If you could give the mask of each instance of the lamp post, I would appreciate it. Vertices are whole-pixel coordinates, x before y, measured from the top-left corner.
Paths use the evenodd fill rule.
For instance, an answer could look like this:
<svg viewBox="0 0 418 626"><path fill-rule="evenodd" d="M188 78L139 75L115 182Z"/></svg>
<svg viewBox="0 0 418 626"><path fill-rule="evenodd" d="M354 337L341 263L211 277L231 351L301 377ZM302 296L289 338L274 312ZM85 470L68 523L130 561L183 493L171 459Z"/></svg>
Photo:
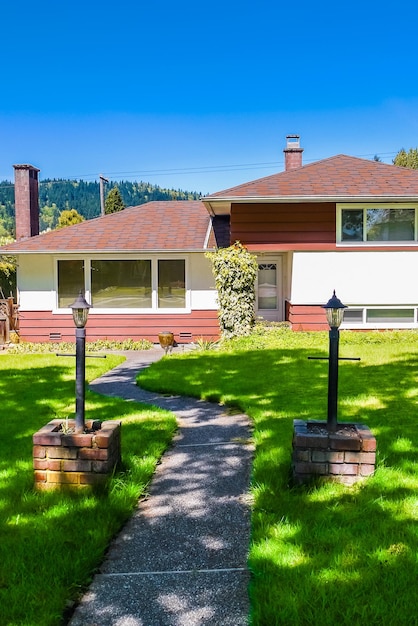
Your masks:
<svg viewBox="0 0 418 626"><path fill-rule="evenodd" d="M328 412L327 423L329 431L335 432L337 425L337 410L338 388L338 371L339 349L339 328L343 320L345 305L337 298L334 290L332 298L322 307L325 309L328 323L330 327L329 336L329 368L328 391Z"/></svg>
<svg viewBox="0 0 418 626"><path fill-rule="evenodd" d="M85 331L90 305L88 304L80 291L78 296L71 306L73 318L76 328L76 405L75 428L75 433L82 433L85 429L85 338L86 336Z"/></svg>

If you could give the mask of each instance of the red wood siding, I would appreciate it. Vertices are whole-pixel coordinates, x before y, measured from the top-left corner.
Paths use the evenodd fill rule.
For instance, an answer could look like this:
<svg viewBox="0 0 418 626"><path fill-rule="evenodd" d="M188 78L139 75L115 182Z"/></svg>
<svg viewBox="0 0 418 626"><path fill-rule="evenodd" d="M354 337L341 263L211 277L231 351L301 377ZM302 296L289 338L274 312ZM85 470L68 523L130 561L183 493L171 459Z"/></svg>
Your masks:
<svg viewBox="0 0 418 626"><path fill-rule="evenodd" d="M231 204L231 243L237 240L247 245L266 244L299 244L303 243L314 244L336 244L336 203L298 203L276 204L251 204Z"/></svg>
<svg viewBox="0 0 418 626"><path fill-rule="evenodd" d="M135 340L146 339L158 344L158 334L162 331L170 331L174 333L175 340L180 343L193 341L200 337L211 339L219 338L220 334L217 311L211 310L193 311L189 314L133 315L96 315L90 313L86 328L86 341L93 341L99 339L120 340L131 339ZM62 341L75 341L75 327L71 315L55 315L48 311L21 311L19 316L20 320L20 336L23 341L38 342L51 341L51 333L60 335ZM191 333L191 339L180 338L180 333Z"/></svg>
<svg viewBox="0 0 418 626"><path fill-rule="evenodd" d="M296 331L325 330L329 330L329 326L326 319L326 314L324 308L319 305L295 305L289 304L288 319L292 325L292 329Z"/></svg>

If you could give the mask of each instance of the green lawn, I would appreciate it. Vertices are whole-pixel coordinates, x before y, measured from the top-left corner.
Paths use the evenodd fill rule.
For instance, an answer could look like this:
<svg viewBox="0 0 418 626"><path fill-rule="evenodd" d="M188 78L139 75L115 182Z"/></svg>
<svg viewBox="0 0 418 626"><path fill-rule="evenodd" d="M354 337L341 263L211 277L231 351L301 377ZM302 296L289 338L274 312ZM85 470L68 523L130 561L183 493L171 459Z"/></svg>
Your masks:
<svg viewBox="0 0 418 626"><path fill-rule="evenodd" d="M304 625L320 624L326 626L363 624L393 626L418 624L418 465L417 460L418 382L418 333L410 331L398 332L341 333L340 356L361 357L361 362L341 361L339 373L339 420L366 423L377 438L377 469L375 475L362 484L350 487L335 484L293 487L290 478L290 465L293 418L327 419L327 362L306 357L328 355L328 333L295 333L286 329L257 331L252 337L228 342L217 351L198 351L165 358L140 374L140 384L150 389L196 396L237 406L253 419L256 448L251 487L253 499L252 534L249 563L253 576L250 590L253 626Z"/></svg>
<svg viewBox="0 0 418 626"><path fill-rule="evenodd" d="M86 419L122 419L122 469L115 475L108 492L86 494L38 493L33 490L32 434L51 419L72 417L74 413L74 359L52 355L0 354L1 425L0 448L0 620L1 626L58 626L73 602L85 588L102 559L111 539L132 513L140 496L145 493L156 464L172 437L176 424L172 414L143 405L105 397L90 392L86 392ZM91 380L123 361L123 357L109 356L105 359L86 359L86 378Z"/></svg>

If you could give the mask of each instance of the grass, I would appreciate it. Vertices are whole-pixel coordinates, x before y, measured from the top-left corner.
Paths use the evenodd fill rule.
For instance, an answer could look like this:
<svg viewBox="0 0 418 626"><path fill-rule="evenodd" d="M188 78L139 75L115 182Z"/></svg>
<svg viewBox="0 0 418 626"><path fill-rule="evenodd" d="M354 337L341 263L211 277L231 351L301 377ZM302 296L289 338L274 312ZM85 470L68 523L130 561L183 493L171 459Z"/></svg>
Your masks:
<svg viewBox="0 0 418 626"><path fill-rule="evenodd" d="M74 416L74 359L52 355L1 355L0 359L1 425L0 450L0 623L4 626L57 626L64 623L73 603L88 584L102 560L110 540L132 513L140 496L145 494L156 464L172 437L176 424L172 414L155 408L102 396L86 391L86 418L105 420L117 418L122 420L122 467L112 480L108 491L75 494L55 493L38 493L33 490L32 434L51 419ZM106 359L86 359L86 378L92 380L108 369L123 361L123 357L108 354Z"/></svg>
<svg viewBox="0 0 418 626"><path fill-rule="evenodd" d="M224 343L217 351L195 352L165 358L140 374L140 383L147 388L195 396L239 407L253 419L256 448L252 477L252 536L249 558L252 579L250 590L253 626L310 625L318 623L324 626L363 624L392 626L418 624L416 609L418 598L418 465L417 461L418 333L411 331L395 332L341 333L340 356L361 357L361 362L341 361L339 373L339 420L366 423L377 438L377 468L374 476L363 483L350 487L334 484L293 487L290 478L290 467L293 418L327 419L327 361L308 360L307 356L328 356L328 333L294 333L286 329L259 330L250 337Z"/></svg>

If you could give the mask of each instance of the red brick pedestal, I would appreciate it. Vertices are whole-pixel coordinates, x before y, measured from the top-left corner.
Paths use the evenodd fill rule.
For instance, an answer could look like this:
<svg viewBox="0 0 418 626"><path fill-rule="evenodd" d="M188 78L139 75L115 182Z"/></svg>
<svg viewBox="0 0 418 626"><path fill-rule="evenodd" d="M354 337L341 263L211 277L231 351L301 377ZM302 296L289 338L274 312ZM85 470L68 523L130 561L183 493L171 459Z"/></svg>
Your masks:
<svg viewBox="0 0 418 626"><path fill-rule="evenodd" d="M33 460L35 484L35 489L40 490L72 488L86 488L105 484L121 459L121 423L116 421L86 421L86 433L78 434L62 431L63 420L53 420L33 435ZM74 427L75 421L70 419L67 426Z"/></svg>
<svg viewBox="0 0 418 626"><path fill-rule="evenodd" d="M325 479L351 485L373 474L375 469L376 453L376 441L368 427L362 424L349 424L339 423L335 433L328 432L326 422L313 420L308 422L298 419L294 421L292 466L294 483L301 484L309 482L313 479Z"/></svg>

